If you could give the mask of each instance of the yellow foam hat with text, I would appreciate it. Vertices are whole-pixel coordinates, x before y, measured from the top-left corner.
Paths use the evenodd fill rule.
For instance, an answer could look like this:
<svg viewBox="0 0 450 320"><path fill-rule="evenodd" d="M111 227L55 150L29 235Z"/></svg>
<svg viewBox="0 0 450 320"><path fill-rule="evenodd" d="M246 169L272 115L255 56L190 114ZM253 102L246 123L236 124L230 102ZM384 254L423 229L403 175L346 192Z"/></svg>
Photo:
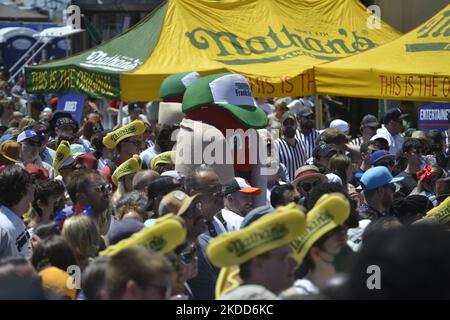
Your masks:
<svg viewBox="0 0 450 320"><path fill-rule="evenodd" d="M207 256L214 265L218 267L229 267L235 265L239 265L259 255L289 243L301 235L305 229L305 214L293 203L286 206L280 206L272 213L264 216L250 225L238 231L222 234L212 240L207 248Z"/></svg>
<svg viewBox="0 0 450 320"><path fill-rule="evenodd" d="M58 147L56 151L55 156L53 160L53 164L52 165L57 175L60 175L59 170L66 160L70 158L72 156L72 152L70 148L70 143L64 140L63 140Z"/></svg>
<svg viewBox="0 0 450 320"><path fill-rule="evenodd" d="M428 211L425 217L426 218L434 217L435 218L442 224L448 223L450 220L450 196L448 196L440 205Z"/></svg>
<svg viewBox="0 0 450 320"><path fill-rule="evenodd" d="M162 217L157 219L153 225L149 227L145 227L140 231L134 234L130 237L108 247L98 254L102 256L112 256L125 249L139 245L142 245L156 252L163 254L165 254L171 251L184 242L187 232L182 219L171 214L167 214Z"/></svg>
<svg viewBox="0 0 450 320"><path fill-rule="evenodd" d="M166 151L154 157L150 162L150 163L149 167L153 170L155 170L158 165L161 164L171 164L175 165L175 160L176 152L174 151Z"/></svg>
<svg viewBox="0 0 450 320"><path fill-rule="evenodd" d="M134 156L124 162L118 167L117 168L112 175L112 181L117 187L120 178L124 176L138 172L141 168L142 165L142 161L138 155L132 155Z"/></svg>
<svg viewBox="0 0 450 320"><path fill-rule="evenodd" d="M136 120L132 122L109 133L103 138L103 144L109 149L114 149L119 142L127 138L134 136L139 136L145 132L145 123L140 120Z"/></svg>
<svg viewBox="0 0 450 320"><path fill-rule="evenodd" d="M311 210L307 213L306 222L306 229L305 233L291 242L294 253L294 257L299 264L315 242L328 232L339 226L342 226L350 214L350 204L346 197L339 193L330 193L322 196Z"/></svg>

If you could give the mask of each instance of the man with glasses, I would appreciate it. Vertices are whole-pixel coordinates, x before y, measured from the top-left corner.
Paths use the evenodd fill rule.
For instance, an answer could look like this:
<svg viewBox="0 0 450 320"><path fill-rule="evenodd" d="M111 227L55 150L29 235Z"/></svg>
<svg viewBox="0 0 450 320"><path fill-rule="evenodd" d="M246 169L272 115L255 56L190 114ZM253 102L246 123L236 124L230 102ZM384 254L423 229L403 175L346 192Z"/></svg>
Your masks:
<svg viewBox="0 0 450 320"><path fill-rule="evenodd" d="M282 130L282 137L274 141L280 162L286 166L288 173L288 180L291 181L294 179L295 174L295 170L304 164L306 160L305 146L300 138L296 137L297 123L296 117L287 111L281 118Z"/></svg>
<svg viewBox="0 0 450 320"><path fill-rule="evenodd" d="M377 130L377 133L370 140L374 140L381 137L387 140L389 144L389 153L395 156L400 149L401 149L404 139L402 132L403 132L403 120L409 115L403 114L399 108L395 108L387 111L383 119L383 124L381 128Z"/></svg>
<svg viewBox="0 0 450 320"><path fill-rule="evenodd" d="M103 212L109 208L110 199L110 195L112 191L112 186L106 182L106 179L96 170L89 169L85 170L76 170L73 174L67 186L68 193L74 205L81 205L83 208L92 207L92 217L97 224Z"/></svg>
<svg viewBox="0 0 450 320"><path fill-rule="evenodd" d="M202 205L202 213L206 221L207 230L198 237L198 267L199 271L197 276L189 281L189 284L195 297L199 299L211 300L214 299L215 285L219 272L217 268L212 265L206 255L206 249L211 239L220 234L227 232L227 229L216 215L224 208L224 189L217 174L210 167L199 167L192 172L186 177L185 184L186 193L192 196L197 195L197 198Z"/></svg>
<svg viewBox="0 0 450 320"><path fill-rule="evenodd" d="M40 121L38 122L37 122L33 125L32 130L36 132L38 135L42 136L43 141L39 151L39 154L43 162L47 163L50 165L52 165L55 155L56 151L46 146L49 141L50 135L50 126L48 122Z"/></svg>
<svg viewBox="0 0 450 320"><path fill-rule="evenodd" d="M316 146L316 142L320 134L319 131L314 128L315 117L311 108L306 106L304 106L298 111L297 115L297 119L300 127L296 132L296 138L300 139L303 143L305 147L306 158L308 159L313 156L313 151Z"/></svg>
<svg viewBox="0 0 450 320"><path fill-rule="evenodd" d="M386 216L392 206L394 193L396 188L394 183L398 183L404 179L403 177L393 177L388 169L383 166L377 166L366 171L361 178L360 183L364 193L365 203L358 209L359 219L368 219L373 221L385 216Z"/></svg>
<svg viewBox="0 0 450 320"><path fill-rule="evenodd" d="M401 187L399 191L405 195L409 195L418 184L416 173L422 169L421 167L423 163L422 158L424 147L423 142L418 139L413 138L406 141L403 145L403 154L407 161L407 168L395 177L404 177L404 179L398 183Z"/></svg>
<svg viewBox="0 0 450 320"><path fill-rule="evenodd" d="M44 142L44 137L38 134L32 130L26 130L18 135L17 141L21 146L20 159L24 166L31 163L36 164L48 170L50 179L53 179L54 175L54 171L51 165L47 163L42 161L39 155L39 152Z"/></svg>
<svg viewBox="0 0 450 320"><path fill-rule="evenodd" d="M305 165L296 170L295 179L292 183L296 189L298 193L303 197L301 201L305 201L305 200L311 192L314 187L322 183L327 183L327 177L319 171L317 167L313 165Z"/></svg>

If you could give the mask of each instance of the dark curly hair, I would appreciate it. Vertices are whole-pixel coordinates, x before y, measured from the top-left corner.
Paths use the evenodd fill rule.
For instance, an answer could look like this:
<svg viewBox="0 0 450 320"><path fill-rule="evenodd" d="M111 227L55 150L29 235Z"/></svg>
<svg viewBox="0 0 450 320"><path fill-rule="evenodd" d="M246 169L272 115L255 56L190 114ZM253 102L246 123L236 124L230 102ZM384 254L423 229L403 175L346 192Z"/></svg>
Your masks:
<svg viewBox="0 0 450 320"><path fill-rule="evenodd" d="M27 186L32 183L32 177L21 167L17 165L8 165L0 174L0 204L5 206L9 208L19 203L22 198L26 195L27 191Z"/></svg>

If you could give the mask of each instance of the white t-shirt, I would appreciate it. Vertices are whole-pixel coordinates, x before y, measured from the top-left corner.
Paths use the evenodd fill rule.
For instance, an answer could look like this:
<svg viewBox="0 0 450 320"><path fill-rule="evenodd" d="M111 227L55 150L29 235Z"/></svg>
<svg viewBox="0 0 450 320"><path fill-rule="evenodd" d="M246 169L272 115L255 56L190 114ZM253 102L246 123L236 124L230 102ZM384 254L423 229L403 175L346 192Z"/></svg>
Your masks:
<svg viewBox="0 0 450 320"><path fill-rule="evenodd" d="M149 166L150 161L156 156L160 154L161 153L155 150L155 146L153 146L148 148L147 149L140 153L140 157L144 163L145 163Z"/></svg>
<svg viewBox="0 0 450 320"><path fill-rule="evenodd" d="M389 148L389 153L393 155L396 155L399 150L401 150L403 144L404 138L402 134L401 133L394 135L391 134L383 124L382 126L379 130L378 128L376 135L374 135L370 140L374 140L381 137L387 140L389 144L390 150Z"/></svg>
<svg viewBox="0 0 450 320"><path fill-rule="evenodd" d="M225 220L226 224L226 228L228 232L236 231L240 229L241 224L244 218L236 213L231 211L224 208L224 209L221 210L223 219Z"/></svg>
<svg viewBox="0 0 450 320"><path fill-rule="evenodd" d="M27 231L23 222L15 213L5 206L0 206L0 259L10 256L17 256L21 255L25 257L29 257L29 239L30 237Z"/></svg>
<svg viewBox="0 0 450 320"><path fill-rule="evenodd" d="M301 295L318 294L319 292L319 288L315 285L308 279L304 278L305 279L300 279L295 281L294 283L294 287L297 293Z"/></svg>

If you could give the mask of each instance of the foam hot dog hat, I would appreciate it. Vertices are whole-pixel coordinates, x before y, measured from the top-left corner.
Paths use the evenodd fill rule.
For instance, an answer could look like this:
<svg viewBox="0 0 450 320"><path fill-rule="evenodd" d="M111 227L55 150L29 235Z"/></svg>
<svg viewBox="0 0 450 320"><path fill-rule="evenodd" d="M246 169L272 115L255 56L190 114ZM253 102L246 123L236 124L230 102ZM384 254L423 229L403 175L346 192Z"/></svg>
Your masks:
<svg viewBox="0 0 450 320"><path fill-rule="evenodd" d="M306 230L302 235L290 243L294 252L294 257L298 263L300 263L314 243L327 233L335 228L343 225L350 213L350 203L345 197L345 196L339 193L332 193L324 195L318 200L313 208L307 213L306 222Z"/></svg>
<svg viewBox="0 0 450 320"><path fill-rule="evenodd" d="M74 162L74 158L72 152L69 142L63 140L58 147L55 154L52 165L57 175L59 175L60 174L59 169L62 167L69 165Z"/></svg>
<svg viewBox="0 0 450 320"><path fill-rule="evenodd" d="M440 205L428 211L425 217L423 218L428 218L433 217L438 220L439 223L444 224L450 222L450 196L448 196Z"/></svg>
<svg viewBox="0 0 450 320"><path fill-rule="evenodd" d="M107 134L103 139L103 144L109 149L114 149L120 141L133 136L138 136L144 133L146 128L144 122L140 120L136 120L132 122L113 131Z"/></svg>
<svg viewBox="0 0 450 320"><path fill-rule="evenodd" d="M171 214L167 214L160 218L156 219L155 223L149 227L145 227L140 231L132 235L132 236L106 248L106 249L98 254L102 256L112 256L125 249L139 245L142 245L156 252L163 254L165 254L171 251L184 242L187 233L182 219Z"/></svg>
<svg viewBox="0 0 450 320"><path fill-rule="evenodd" d="M130 158L124 162L118 167L117 168L112 175L112 181L117 187L120 178L124 176L138 172L141 168L142 164L142 161L138 155L132 155L134 156Z"/></svg>
<svg viewBox="0 0 450 320"><path fill-rule="evenodd" d="M272 213L264 216L248 226L238 231L222 234L212 240L207 248L207 256L214 265L218 267L229 267L235 265L239 265L259 255L289 243L300 236L305 231L305 214L293 203L286 206L280 206Z"/></svg>

